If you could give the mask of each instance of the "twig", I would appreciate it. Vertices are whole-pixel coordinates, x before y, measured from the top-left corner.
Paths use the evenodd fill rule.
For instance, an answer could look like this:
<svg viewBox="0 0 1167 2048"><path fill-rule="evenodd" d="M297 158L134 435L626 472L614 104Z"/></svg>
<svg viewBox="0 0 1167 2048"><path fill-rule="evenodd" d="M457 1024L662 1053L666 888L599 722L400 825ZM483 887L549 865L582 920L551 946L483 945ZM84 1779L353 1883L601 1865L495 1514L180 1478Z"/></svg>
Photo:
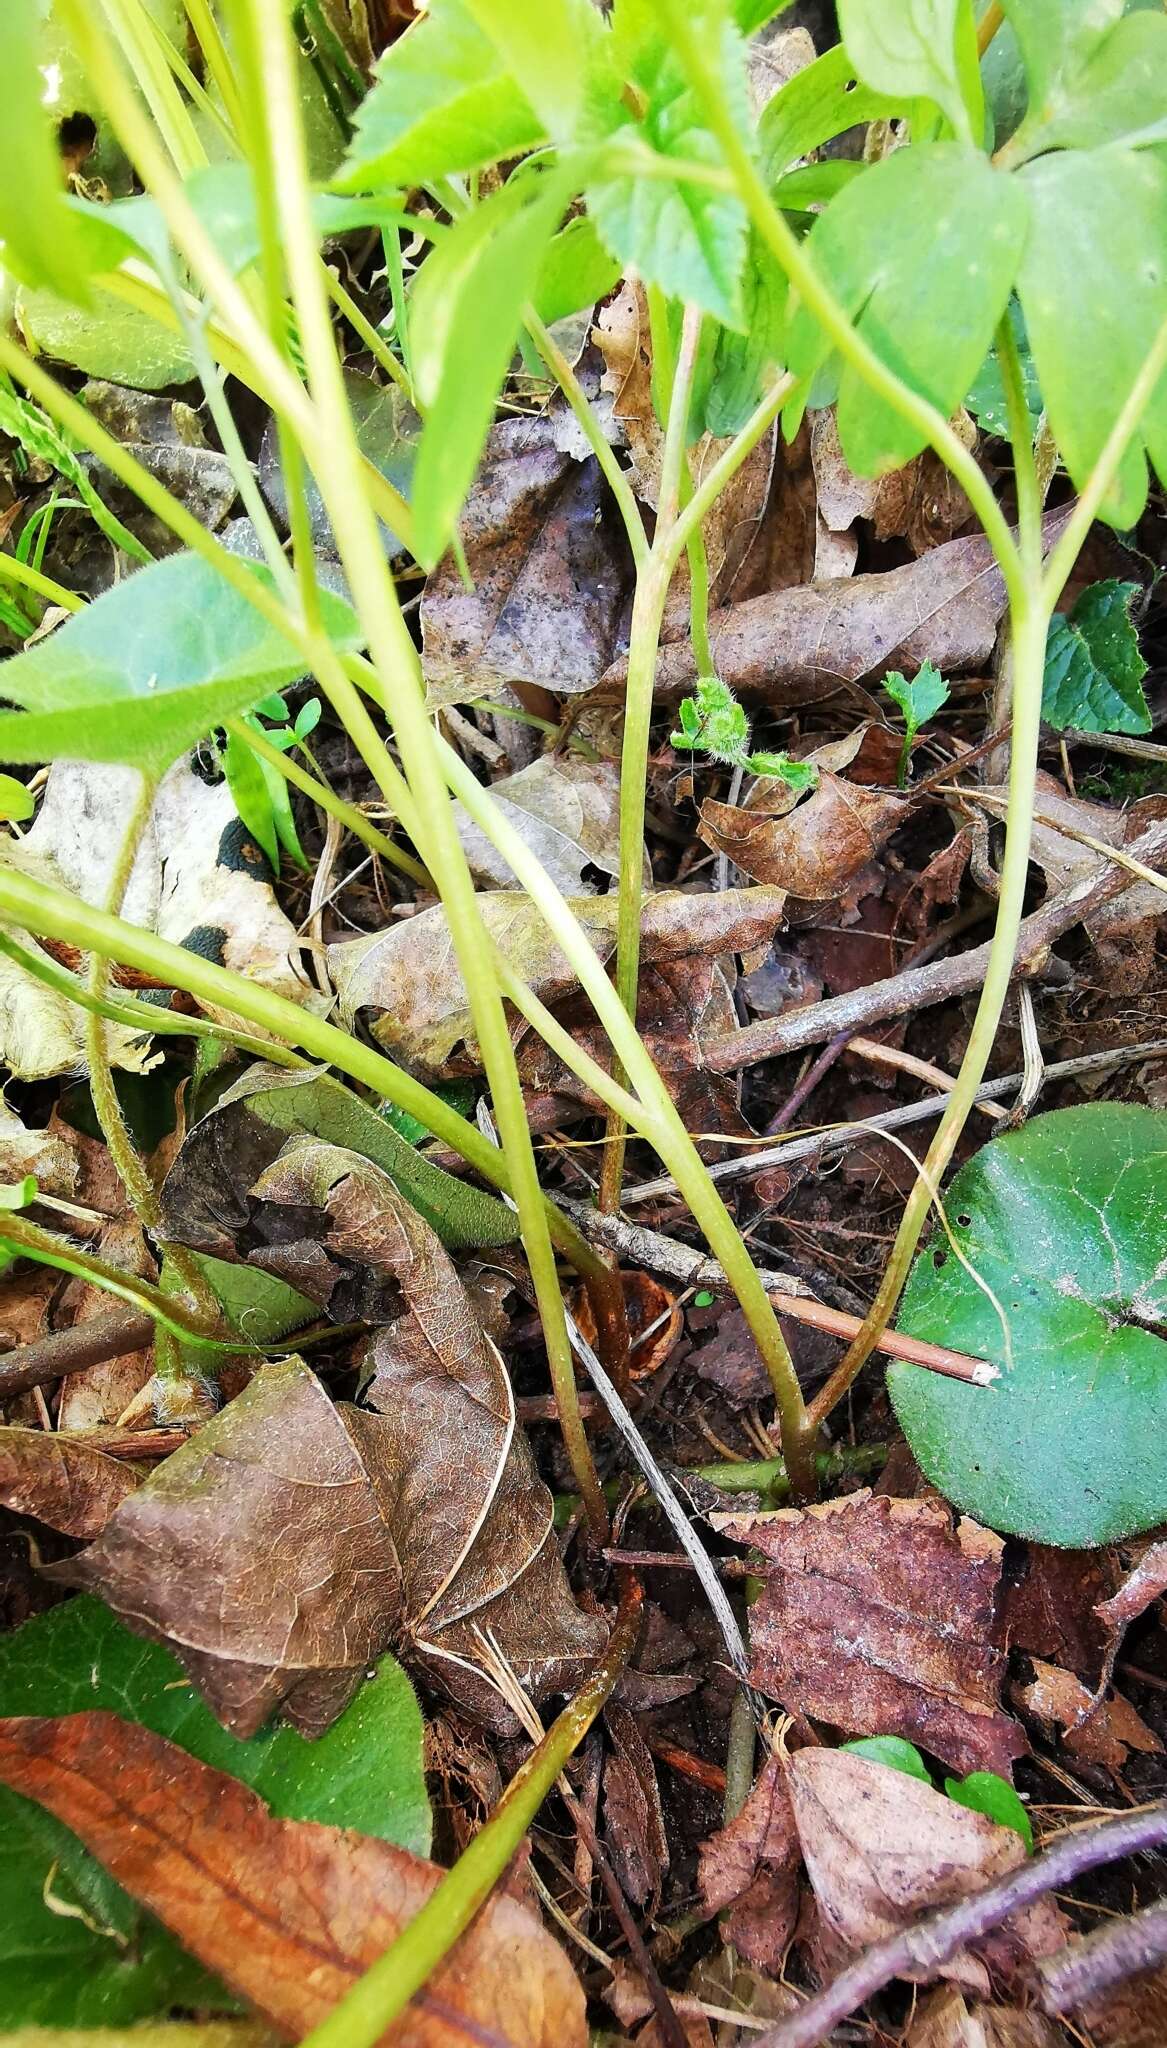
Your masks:
<svg viewBox="0 0 1167 2048"><path fill-rule="evenodd" d="M728 1291L729 1284L721 1266L702 1253L654 1231L626 1223L621 1217L604 1217L584 1203L564 1198L561 1205L585 1234L649 1270L660 1272L694 1287ZM759 1277L778 1313L845 1340L855 1336L862 1320L811 1298L794 1275L759 1268ZM878 1348L886 1354L973 1385L988 1386L998 1378L998 1368L990 1362L889 1330L882 1335ZM642 1194L640 1189L628 1191L624 1199Z"/></svg>
<svg viewBox="0 0 1167 2048"><path fill-rule="evenodd" d="M954 1085L954 1078L933 1063L896 1047L859 1035L849 1040L846 1048L856 1055L873 1063L911 1074L946 1091ZM995 1121L1003 1118L1007 1113L994 1103L984 1101L977 1104L985 1116ZM1023 983L1020 991L1023 1003L1029 996L1028 983Z"/></svg>
<svg viewBox="0 0 1167 2048"><path fill-rule="evenodd" d="M155 1323L150 1315L130 1310L116 1310L12 1349L0 1357L0 1403L37 1386L44 1385L115 1357L148 1347L154 1340Z"/></svg>
<svg viewBox="0 0 1167 2048"><path fill-rule="evenodd" d="M1066 744L1081 744L1098 750L1138 759L1148 760L1161 764L1167 762L1167 746L1151 741L1125 735L1091 732L1070 728L1061 735Z"/></svg>
<svg viewBox="0 0 1167 2048"><path fill-rule="evenodd" d="M1130 1976L1157 1967L1167 1960L1167 1903L1158 1902L1139 1912L1103 1927L1088 1936L1070 1941L1066 1947L1036 1965L1041 1983L1040 2001L1046 2013L1059 2014L1080 2008Z"/></svg>
<svg viewBox="0 0 1167 2048"><path fill-rule="evenodd" d="M662 2042L669 2048L688 2048L685 2031L648 1950L616 1874L601 1844L590 1816L562 1777L559 1782L560 1795L585 1844L635 1966L640 1973L653 2005Z"/></svg>
<svg viewBox="0 0 1167 2048"><path fill-rule="evenodd" d="M934 1973L959 1950L1001 1924L1013 1911L1065 1886L1092 1868L1167 1844L1167 1800L1128 1815L1068 1830L1058 1837L1051 1847L980 1893L934 1915L866 1951L824 1989L793 2014L757 2038L756 2048L817 2048L840 2023L897 1976Z"/></svg>
<svg viewBox="0 0 1167 2048"><path fill-rule="evenodd" d="M738 1179L771 1166L786 1165L817 1154L825 1156L847 1148L863 1135L894 1130L942 1113L948 1096L941 1094L900 1106L860 1124L844 1123L717 1163L706 1169L715 1181ZM1044 1073L1045 1084L1089 1073L1101 1073L1145 1059L1167 1056L1167 1038L1085 1055L1046 1066ZM672 1179L663 1176L625 1190L622 1199L625 1206L677 1194ZM981 1085L977 1092L977 1102L1007 1097L1023 1085L1024 1073L1014 1072ZM578 1220L583 1205L566 1202L562 1205ZM791 1276L783 1276L786 1286L791 1286ZM799 1310L791 1308L788 1312L796 1316Z"/></svg>
<svg viewBox="0 0 1167 2048"><path fill-rule="evenodd" d="M710 1072L729 1073L828 1039L841 1031L861 1031L888 1018L940 1003L981 987L991 948L988 943L960 955L903 972L862 988L767 1019L712 1041L705 1050L705 1063ZM1119 856L1110 849L1100 869L1050 898L1020 924L1014 974L1037 972L1054 943L1098 906L1131 885L1123 865L1133 859L1149 860L1162 855L1167 845L1167 823L1156 822Z"/></svg>

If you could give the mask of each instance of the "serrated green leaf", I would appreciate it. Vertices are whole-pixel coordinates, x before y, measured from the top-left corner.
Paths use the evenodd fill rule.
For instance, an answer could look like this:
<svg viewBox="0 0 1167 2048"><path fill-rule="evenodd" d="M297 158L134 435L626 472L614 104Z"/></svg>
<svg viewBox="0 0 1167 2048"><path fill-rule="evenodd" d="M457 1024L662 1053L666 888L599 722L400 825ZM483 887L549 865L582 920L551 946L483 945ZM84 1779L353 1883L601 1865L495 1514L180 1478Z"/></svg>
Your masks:
<svg viewBox="0 0 1167 2048"><path fill-rule="evenodd" d="M842 1745L843 1750L882 1764L931 1786L931 1776L918 1749L905 1739L888 1734L850 1741Z"/></svg>
<svg viewBox="0 0 1167 2048"><path fill-rule="evenodd" d="M1167 314L1167 156L1162 151L1116 149L1052 154L1024 167L1014 182L1027 188L1033 220L1019 272L1018 289L1051 429L1075 487L1084 487ZM1159 382L1098 515L1123 530L1135 524L1145 504L1147 487L1145 449L1161 478L1167 481L1167 373Z"/></svg>
<svg viewBox="0 0 1167 2048"><path fill-rule="evenodd" d="M810 236L810 253L865 339L898 375L947 417L962 399L983 362L1009 297L1026 236L1027 198L1018 181L995 173L982 153L957 143L935 143L897 151L845 188L820 217ZM838 425L843 449L852 468L862 476L878 475L908 463L926 443L923 433L872 392L854 369L844 365L839 380ZM830 356L830 340L804 304L791 319L787 340L787 365L805 378L813 377Z"/></svg>
<svg viewBox="0 0 1167 2048"><path fill-rule="evenodd" d="M448 545L494 415L495 404L517 340L522 311L536 284L545 250L567 202L568 188L562 175L516 177L463 218L422 266L410 303L416 392L426 417L412 485L416 548L423 565L432 569Z"/></svg>
<svg viewBox="0 0 1167 2048"><path fill-rule="evenodd" d="M1003 153L1003 162L1017 163L1054 148L1092 148L1120 140L1140 145L1167 139L1167 21L1162 12L1122 15L1122 0L1022 0L1010 0L1005 8L1020 43L1029 89L1027 115Z"/></svg>
<svg viewBox="0 0 1167 2048"><path fill-rule="evenodd" d="M780 780L793 790L803 791L815 788L819 780L819 771L813 763L796 759L784 753L755 751L750 753L745 764L749 771L757 776Z"/></svg>
<svg viewBox="0 0 1167 2048"><path fill-rule="evenodd" d="M1144 733L1152 730L1153 720L1142 689L1142 679L1147 670L1131 615L1131 603L1140 586L1108 578L1083 590L1069 618L1058 614L1051 620L1046 649L1042 707L1042 717L1058 731L1070 727L1093 732Z"/></svg>
<svg viewBox="0 0 1167 2048"><path fill-rule="evenodd" d="M521 87L461 0L438 0L388 49L377 65L374 83L356 113L354 135L347 158L333 182L339 190L352 192L370 186L423 184L451 173L467 173L524 150L544 138L544 126Z"/></svg>
<svg viewBox="0 0 1167 2048"><path fill-rule="evenodd" d="M889 672L883 679L883 689L902 712L905 723L905 736L898 766L897 781L901 788L905 785L908 762L913 741L923 724L949 700L950 686L930 661L926 661L911 682L899 671Z"/></svg>
<svg viewBox="0 0 1167 2048"><path fill-rule="evenodd" d="M1028 1851L1032 1853L1034 1844L1032 1826L1027 1811L1013 1786L998 1774L987 1770L970 1772L962 1781L947 1776L944 1781L944 1791L952 1802L980 1813L999 1825L1012 1829L1021 1837Z"/></svg>
<svg viewBox="0 0 1167 2048"><path fill-rule="evenodd" d="M4 663L4 696L24 710L0 715L0 761L39 762L61 757L126 763L161 771L221 721L304 674L304 657L200 557L181 551L121 581L42 640ZM336 646L352 651L361 646L361 635L349 606L326 590L320 594L325 627ZM268 570L247 563L247 573L271 589Z"/></svg>
<svg viewBox="0 0 1167 2048"><path fill-rule="evenodd" d="M744 320L741 291L748 217L737 195L678 177L638 174L634 168L593 176L586 188L587 207L613 256L670 297L691 302L731 327L742 328ZM613 18L611 89L592 96L592 140L607 139L610 148L725 169L721 147L706 125L702 107L648 0L617 0ZM744 45L721 0L695 0L691 11L700 18L705 49L719 74L722 90L744 133L749 127Z"/></svg>
<svg viewBox="0 0 1167 2048"><path fill-rule="evenodd" d="M957 135L969 137L975 132L966 103L970 38L975 65L975 37L971 9L961 0L838 0L838 19L844 47L859 76L869 86L902 102L930 98L943 110Z"/></svg>
<svg viewBox="0 0 1167 2048"><path fill-rule="evenodd" d="M430 1842L430 1818L422 1763L422 1721L409 1681L388 1655L342 1717L314 1743L282 1727L244 1742L228 1734L204 1706L169 1651L133 1636L100 1602L82 1595L30 1621L0 1642L0 1714L53 1716L94 1709L110 1709L175 1742L195 1757L255 1788L277 1816L350 1827L425 1854ZM233 2010L234 2000L181 1951L171 1935L114 1882L65 1827L32 1803L0 1787L0 2004L7 2024L113 2025L185 2005ZM79 1906L93 1925L75 1916Z"/></svg>
<svg viewBox="0 0 1167 2048"><path fill-rule="evenodd" d="M985 1146L955 1177L945 1196L948 1219L965 1256L998 1298L1009 1332L1013 1360L1007 1360L998 1310L939 1235L916 1257L899 1320L901 1330L1000 1363L1001 1379L982 1390L898 1362L889 1369L888 1388L909 1445L931 1484L989 1528L1056 1545L1095 1547L1158 1525L1167 1518L1167 1176L1167 1114L1110 1102L1051 1112Z"/></svg>

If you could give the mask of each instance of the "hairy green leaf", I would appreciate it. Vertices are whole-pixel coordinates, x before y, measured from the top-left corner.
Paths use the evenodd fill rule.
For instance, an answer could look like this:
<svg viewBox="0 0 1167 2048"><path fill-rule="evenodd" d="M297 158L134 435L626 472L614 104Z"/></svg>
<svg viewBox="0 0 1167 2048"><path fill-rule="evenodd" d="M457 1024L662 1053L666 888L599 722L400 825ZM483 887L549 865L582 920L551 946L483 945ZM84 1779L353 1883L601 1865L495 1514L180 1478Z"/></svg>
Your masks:
<svg viewBox="0 0 1167 2048"><path fill-rule="evenodd" d="M810 252L866 341L913 388L947 416L964 397L986 355L1013 284L1026 233L1026 195L1017 181L995 173L981 153L957 143L936 143L897 151L847 186L822 214L810 237ZM925 435L870 390L854 369L844 365L839 378L838 426L846 459L860 475L878 475L906 464L925 444ZM800 305L790 324L787 345L788 366L809 379L830 356L830 340L807 307Z"/></svg>
<svg viewBox="0 0 1167 2048"><path fill-rule="evenodd" d="M996 1360L1002 1368L1000 1381L982 1390L898 1362L889 1369L888 1388L910 1447L930 1482L962 1509L993 1529L1052 1544L1087 1548L1114 1541L1167 1520L1167 1115L1140 1107L1108 1103L1051 1112L985 1146L956 1176L945 1196L950 1227L977 1277L955 1258L941 1233L917 1256L904 1297L899 1326L910 1334ZM992 1289L1008 1330L1012 1358L1007 1357L1000 1316L985 1287Z"/></svg>
<svg viewBox="0 0 1167 2048"><path fill-rule="evenodd" d="M1108 578L1083 590L1068 618L1058 613L1051 621L1047 639L1041 715L1059 731L1071 727L1094 732L1145 733L1154 725L1141 683L1147 670L1131 615L1131 603L1140 586Z"/></svg>
<svg viewBox="0 0 1167 2048"><path fill-rule="evenodd" d="M746 211L734 193L668 173L668 160L688 161L725 171L721 146L707 127L701 105L648 0L617 0L613 18L611 90L595 93L590 109L594 141L606 137L610 152L627 151L631 168L598 173L585 188L588 207L607 246L623 266L632 266L647 283L658 285L667 296L692 302L732 327L743 327L742 277L746 248ZM743 131L749 126L743 42L720 0L693 0L708 55L716 64L724 93ZM636 157L658 159L650 171L636 169Z"/></svg>
<svg viewBox="0 0 1167 2048"><path fill-rule="evenodd" d="M386 52L378 64L374 83L357 111L350 151L333 183L344 192L367 187L422 184L452 173L465 173L518 153L542 139L545 126L490 38L485 34L463 0L437 0Z"/></svg>
<svg viewBox="0 0 1167 2048"><path fill-rule="evenodd" d="M1091 148L1119 140L1143 144L1167 140L1167 20L1161 12L1122 15L1122 0L1008 0L1005 9L1018 36L1030 92L1026 117L1005 150L1003 161L1020 162L1054 148Z"/></svg>
<svg viewBox="0 0 1167 2048"><path fill-rule="evenodd" d="M1051 429L1075 486L1084 487L1167 314L1167 152L1113 148L1098 151L1055 153L1026 166L1015 181L1028 189L1033 219L1019 273L1018 289ZM1167 373L1160 380L1101 507L1099 516L1121 529L1132 527L1146 502L1147 481L1144 448L1162 479L1167 480Z"/></svg>
<svg viewBox="0 0 1167 2048"><path fill-rule="evenodd" d="M520 327L522 310L535 288L545 250L567 202L567 189L561 174L542 178L517 176L463 218L422 267L411 298L415 385L426 419L414 474L413 499L417 553L425 566L432 568L448 545L465 496L473 478Z"/></svg>
<svg viewBox="0 0 1167 2048"><path fill-rule="evenodd" d="M0 1714L51 1716L105 1708L144 1725L259 1791L275 1815L351 1827L425 1854L430 1844L430 1817L423 1774L421 1716L407 1678L389 1655L338 1722L315 1742L282 1727L244 1742L228 1734L199 1699L171 1653L132 1634L100 1602L84 1594L27 1623L0 1643ZM179 2005L231 2009L234 2001L181 1951L171 1935L119 1887L61 1823L30 1802L0 1787L0 2003L8 2024L117 2025Z"/></svg>
<svg viewBox="0 0 1167 2048"><path fill-rule="evenodd" d="M982 1814L999 1825L1012 1829L1021 1837L1031 1854L1034 1847L1032 1825L1023 1803L1013 1786L996 1772L978 1769L960 1780L950 1777L944 1779L944 1789L948 1798L960 1805Z"/></svg>
<svg viewBox="0 0 1167 2048"><path fill-rule="evenodd" d="M838 0L839 28L850 61L867 85L902 102L924 98L932 100L942 109L958 135L971 136L970 114L966 106L970 67L975 71L975 35L971 7L963 0Z"/></svg>
<svg viewBox="0 0 1167 2048"><path fill-rule="evenodd" d="M162 771L216 724L304 674L303 656L199 556L181 551L127 577L43 639L5 663L3 695L24 709L0 715L0 761L39 762L61 757L126 763ZM321 597L325 627L336 644L354 651L362 641L349 606L326 590ZM270 572L248 564L248 574L270 589Z"/></svg>

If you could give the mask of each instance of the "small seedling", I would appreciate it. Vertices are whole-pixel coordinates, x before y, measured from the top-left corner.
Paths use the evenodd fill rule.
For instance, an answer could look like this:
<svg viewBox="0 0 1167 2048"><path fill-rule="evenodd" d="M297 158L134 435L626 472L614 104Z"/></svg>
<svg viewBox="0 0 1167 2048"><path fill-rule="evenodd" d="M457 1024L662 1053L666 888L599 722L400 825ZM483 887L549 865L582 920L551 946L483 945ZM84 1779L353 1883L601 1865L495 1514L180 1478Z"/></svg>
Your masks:
<svg viewBox="0 0 1167 2048"><path fill-rule="evenodd" d="M882 688L902 712L905 720L905 735L897 768L897 787L905 788L911 748L920 729L949 700L950 692L949 685L930 661L925 661L913 679L909 682L901 672L892 671L885 676Z"/></svg>
<svg viewBox="0 0 1167 2048"><path fill-rule="evenodd" d="M239 816L268 859L274 873L278 873L281 845L301 870L308 871L309 864L301 848L290 803L289 788L281 775L248 747L246 741L234 733L229 736L223 757L224 772ZM243 713L243 723L283 753L304 742L315 728L321 715L320 699L310 698L300 709L293 724L287 723L287 706L277 692L263 701L253 713ZM274 729L261 723L261 716L284 721Z"/></svg>
<svg viewBox="0 0 1167 2048"><path fill-rule="evenodd" d="M962 1780L946 1776L942 1784L945 1795L955 1803L982 1814L997 1824L1012 1829L1021 1837L1029 1854L1033 1849L1033 1835L1030 1819L1018 1794L1005 1778L990 1770L973 1771ZM881 1735L852 1741L842 1745L845 1750L899 1771L936 1789L932 1776L920 1752L915 1745L900 1737Z"/></svg>
<svg viewBox="0 0 1167 2048"><path fill-rule="evenodd" d="M684 698L679 706L680 730L670 735L673 747L704 753L724 765L757 775L783 780L790 788L801 791L816 787L819 772L809 763L795 760L784 753L750 752L750 725L743 708L726 684L714 675L698 677L695 698Z"/></svg>

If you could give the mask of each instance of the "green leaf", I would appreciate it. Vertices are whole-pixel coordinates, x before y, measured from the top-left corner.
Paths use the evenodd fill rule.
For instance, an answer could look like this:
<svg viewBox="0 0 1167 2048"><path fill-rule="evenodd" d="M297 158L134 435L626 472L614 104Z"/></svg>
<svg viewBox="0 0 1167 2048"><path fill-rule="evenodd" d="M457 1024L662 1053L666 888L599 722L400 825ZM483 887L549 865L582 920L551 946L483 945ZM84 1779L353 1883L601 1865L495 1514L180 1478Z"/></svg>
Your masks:
<svg viewBox="0 0 1167 2048"><path fill-rule="evenodd" d="M698 1308L706 1308L712 1306L715 1298L712 1292L708 1290L700 1290L694 1296L694 1306Z"/></svg>
<svg viewBox="0 0 1167 2048"><path fill-rule="evenodd" d="M228 1326L250 1345L262 1348L274 1346L293 1331L299 1331L320 1320L319 1307L285 1282L255 1267L231 1264L210 1254L191 1251L189 1255L204 1273L222 1307Z"/></svg>
<svg viewBox="0 0 1167 2048"><path fill-rule="evenodd" d="M770 20L788 10L793 0L733 0L733 10L738 29L747 37L767 24Z"/></svg>
<svg viewBox="0 0 1167 2048"><path fill-rule="evenodd" d="M667 174L667 159L686 160L725 170L721 146L706 125L702 107L648 0L618 0L613 17L613 64L616 90L593 96L593 140L607 139L610 150L666 160L649 174L632 168L595 176L586 187L587 206L605 243L622 267L632 266L647 283L657 285L669 297L691 302L732 327L743 328L742 277L746 248L747 216L737 195ZM722 91L743 133L749 130L744 44L720 0L694 0L690 10L701 25L706 52L719 71Z"/></svg>
<svg viewBox="0 0 1167 2048"><path fill-rule="evenodd" d="M750 727L744 710L727 685L716 674L697 678L695 699L683 699L679 712L682 729L671 736L671 745L705 752L724 763L735 765L743 761L749 745Z"/></svg>
<svg viewBox="0 0 1167 2048"><path fill-rule="evenodd" d="M0 716L0 761L37 763L59 756L126 763L161 771L218 723L303 674L304 660L293 644L264 622L248 601L197 555L180 551L121 581L43 640L5 662L3 695L25 709ZM362 640L349 606L326 590L321 595L325 627L335 644L351 652ZM269 590L273 587L267 569L247 564L246 571Z"/></svg>
<svg viewBox="0 0 1167 2048"><path fill-rule="evenodd" d="M594 221L584 214L570 220L548 243L532 295L533 308L547 327L604 299L620 279L620 266L601 242Z"/></svg>
<svg viewBox="0 0 1167 2048"><path fill-rule="evenodd" d="M517 338L523 308L535 287L544 253L566 203L568 190L562 175L516 177L463 218L422 266L411 299L415 384L426 422L416 462L413 503L417 552L424 567L432 568L449 544L461 506L474 475Z"/></svg>
<svg viewBox="0 0 1167 2048"><path fill-rule="evenodd" d="M911 1742L895 1736L881 1735L851 1741L842 1745L843 1750L885 1765L932 1786L932 1779L919 1751Z"/></svg>
<svg viewBox="0 0 1167 2048"><path fill-rule="evenodd" d="M875 90L856 75L856 67L845 46L837 45L790 78L769 100L758 122L758 148L767 181L774 187L795 163L849 128L904 111L905 100Z"/></svg>
<svg viewBox="0 0 1167 2048"><path fill-rule="evenodd" d="M867 342L898 375L947 417L963 398L983 362L1009 297L1026 234L1027 198L1017 181L995 173L982 153L952 142L899 149L845 188L820 217L809 238L810 253ZM925 444L924 434L873 393L853 368L844 365L839 380L838 427L848 463L862 476L878 475L907 463ZM791 321L787 346L788 365L805 378L813 377L830 355L830 341L807 307L800 306Z"/></svg>
<svg viewBox="0 0 1167 2048"><path fill-rule="evenodd" d="M35 799L25 784L11 776L0 774L0 815L3 819L23 822L31 818L35 811Z"/></svg>
<svg viewBox="0 0 1167 2048"><path fill-rule="evenodd" d="M0 6L0 74L4 81L5 111L0 130L0 240L4 268L30 285L69 295L84 287L85 276L93 266L102 267L103 248L70 217L55 130L46 109L46 78L40 66L42 33L41 10L32 0Z"/></svg>
<svg viewBox="0 0 1167 2048"><path fill-rule="evenodd" d="M154 390L193 379L196 370L184 338L145 310L129 305L109 292L95 287L84 306L49 288L27 289L20 294L17 311L20 328L34 350L68 363L95 377L143 390Z"/></svg>
<svg viewBox="0 0 1167 2048"><path fill-rule="evenodd" d="M598 40L606 33L591 0L463 0L464 5L497 53L507 72L522 81L523 90L553 139L562 143L573 137L583 100L587 78Z"/></svg>
<svg viewBox="0 0 1167 2048"><path fill-rule="evenodd" d="M966 407L984 431L1004 439L1009 437L1008 405L996 345L993 344L964 401ZM1036 430L1043 407L1041 393L1021 309L1016 299L1012 299L1007 312L1018 350L1024 395L1032 435Z"/></svg>
<svg viewBox="0 0 1167 2048"><path fill-rule="evenodd" d="M1121 0L1009 0L1005 7L1020 44L1030 91L1025 119L1004 151L1004 161L1013 164L1055 148L1092 148L1118 140L1147 145L1167 139L1167 18L1160 12L1123 15Z"/></svg>
<svg viewBox="0 0 1167 2048"><path fill-rule="evenodd" d="M273 874L278 876L280 864L279 843L269 789L259 759L245 741L232 733L228 737L223 759L227 783L240 818L250 835L263 850Z"/></svg>
<svg viewBox="0 0 1167 2048"><path fill-rule="evenodd" d="M1088 732L1149 733L1154 723L1141 685L1148 666L1141 654L1130 608L1140 586L1108 578L1083 590L1069 618L1058 614L1052 618L1047 639L1042 706L1042 717L1059 731L1071 726Z"/></svg>
<svg viewBox="0 0 1167 2048"><path fill-rule="evenodd" d="M982 1390L897 1362L888 1372L889 1391L910 1447L930 1482L962 1509L993 1529L1056 1545L1091 1547L1119 1539L1167 1520L1167 1155L1167 1115L1132 1105L1102 1104L1051 1112L990 1143L959 1171L945 1195L947 1215L961 1250L997 1297L1009 1331L1011 1361L995 1306L938 1234L915 1261L898 1323L906 1333L998 1361L1002 1378Z"/></svg>
<svg viewBox="0 0 1167 2048"><path fill-rule="evenodd" d="M962 1781L947 1776L944 1781L944 1790L949 1799L962 1806L982 1814L999 1825L1012 1829L1022 1838L1028 1852L1032 1853L1034 1844L1032 1827L1028 1813L1014 1787L998 1774L985 1770L971 1772Z"/></svg>
<svg viewBox="0 0 1167 2048"><path fill-rule="evenodd" d="M905 784L907 767L913 740L923 724L949 700L950 686L929 660L924 662L914 679L908 681L901 672L893 671L884 676L882 688L900 709L905 719L905 738L898 766L897 783L902 788Z"/></svg>
<svg viewBox="0 0 1167 2048"><path fill-rule="evenodd" d="M1167 153L1113 149L1055 154L1026 166L1014 182L1028 188L1033 220L1019 274L1018 289L1052 432L1076 488L1083 489L1167 313ZM1123 530L1136 524L1145 503L1147 486L1144 446L1161 478L1167 481L1167 373L1159 383L1100 510L1100 517Z"/></svg>
<svg viewBox="0 0 1167 2048"><path fill-rule="evenodd" d="M372 87L356 112L353 144L334 182L342 192L371 186L423 184L452 173L466 173L525 150L543 138L544 126L519 85L462 0L435 0L425 14L391 45L379 62Z"/></svg>
<svg viewBox="0 0 1167 2048"><path fill-rule="evenodd" d="M422 1762L422 1720L409 1681L388 1655L342 1717L314 1743L283 1727L244 1742L228 1734L203 1705L170 1652L133 1636L100 1602L83 1595L34 1619L0 1641L0 1714L52 1716L104 1708L138 1722L254 1788L277 1816L349 1827L425 1854L430 1844L430 1820ZM0 1787L0 2005L7 2025L116 2025L182 2005L230 2010L234 2002L44 1809ZM79 1906L92 1924L75 1916Z"/></svg>
<svg viewBox="0 0 1167 2048"><path fill-rule="evenodd" d="M706 430L717 439L735 434L745 425L781 360L789 291L787 279L751 225L747 258L742 282L744 333L719 324L713 331L710 366L700 393L695 391L689 429L694 435Z"/></svg>
<svg viewBox="0 0 1167 2048"><path fill-rule="evenodd" d="M796 759L785 753L754 751L748 757L745 765L753 775L784 781L788 787L801 792L818 787L819 771L812 762Z"/></svg>
<svg viewBox="0 0 1167 2048"><path fill-rule="evenodd" d="M860 78L869 86L900 101L931 99L942 109L958 135L970 136L970 116L965 102L970 36L975 60L975 39L971 11L961 0L838 0L838 21L844 47Z"/></svg>

